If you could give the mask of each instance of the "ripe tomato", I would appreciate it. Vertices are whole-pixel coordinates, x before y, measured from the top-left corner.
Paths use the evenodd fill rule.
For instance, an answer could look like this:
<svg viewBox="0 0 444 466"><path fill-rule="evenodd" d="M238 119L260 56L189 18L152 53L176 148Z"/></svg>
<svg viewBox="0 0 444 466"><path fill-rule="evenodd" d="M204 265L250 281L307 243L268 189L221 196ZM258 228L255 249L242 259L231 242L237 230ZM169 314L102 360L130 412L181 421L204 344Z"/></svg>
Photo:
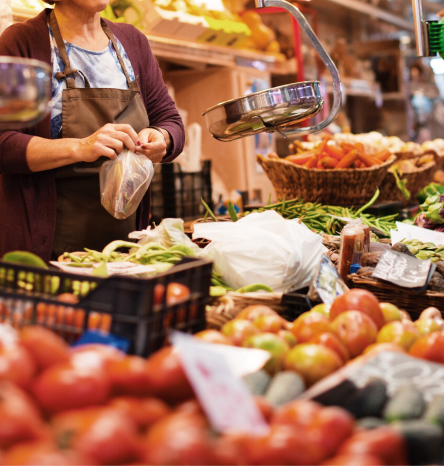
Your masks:
<svg viewBox="0 0 444 466"><path fill-rule="evenodd" d="M162 304L165 292L165 286L162 284L157 284L154 286L154 290L153 303L154 305L161 304Z"/></svg>
<svg viewBox="0 0 444 466"><path fill-rule="evenodd" d="M2 464L13 465L52 465L56 466L87 465L98 464L94 460L79 452L65 449L59 449L56 444L50 441L34 441L32 442L21 443L12 447L7 451L2 459Z"/></svg>
<svg viewBox="0 0 444 466"><path fill-rule="evenodd" d="M212 451L212 459L210 464L223 466L228 465L243 465L247 464L244 452L248 434L234 433L232 434L225 434L215 439Z"/></svg>
<svg viewBox="0 0 444 466"><path fill-rule="evenodd" d="M69 348L65 341L50 330L39 326L27 326L22 329L20 333L20 343L33 357L37 364L39 369L42 370L52 365L59 363L67 362L69 358Z"/></svg>
<svg viewBox="0 0 444 466"><path fill-rule="evenodd" d="M188 287L179 283L173 283L175 282L167 284L166 295L166 302L169 304L174 304L182 301L188 299L190 295L190 291Z"/></svg>
<svg viewBox="0 0 444 466"><path fill-rule="evenodd" d="M295 400L284 405L276 410L273 415L271 421L272 424L298 424L307 427L312 424L320 412L322 408L321 404L308 400Z"/></svg>
<svg viewBox="0 0 444 466"><path fill-rule="evenodd" d="M59 442L68 441L67 446L91 458L99 464L109 465L130 463L141 459L141 452L137 437L137 426L123 410L106 407L93 407L84 409L63 412L55 416L52 420L55 435Z"/></svg>
<svg viewBox="0 0 444 466"><path fill-rule="evenodd" d="M146 362L146 371L148 386L154 395L170 403L178 403L188 400L194 396L193 391L187 379L178 354L172 347L166 347L151 355Z"/></svg>
<svg viewBox="0 0 444 466"><path fill-rule="evenodd" d="M366 313L355 311L347 311L340 314L332 323L332 327L349 351L352 358L361 355L365 348L376 341L378 329L373 320Z"/></svg>
<svg viewBox="0 0 444 466"><path fill-rule="evenodd" d="M170 408L162 400L155 398L139 398L124 396L126 397L118 397L113 399L109 404L110 408L121 410L136 424L138 428L144 430L171 413Z"/></svg>
<svg viewBox="0 0 444 466"><path fill-rule="evenodd" d="M245 443L245 453L247 464L262 465L312 465L317 464L327 457L327 453L323 446L316 441L310 438L309 434L305 428L299 425L295 424L293 425L272 425L269 435L262 437L250 437Z"/></svg>
<svg viewBox="0 0 444 466"><path fill-rule="evenodd" d="M88 344L75 347L70 351L70 362L75 366L81 368L92 368L92 369L105 367L106 363L113 361L124 359L127 355L118 349L108 345L100 344Z"/></svg>
<svg viewBox="0 0 444 466"><path fill-rule="evenodd" d="M103 368L99 367L92 368L88 367L77 367L72 363L53 365L41 373L34 383L33 388L34 394L41 405L47 412L54 413L65 410L74 409L95 405L102 404L107 400L110 394L111 388L109 377Z"/></svg>
<svg viewBox="0 0 444 466"><path fill-rule="evenodd" d="M379 457L375 455L366 454L364 455L339 455L322 462L320 466L385 466L385 463Z"/></svg>
<svg viewBox="0 0 444 466"><path fill-rule="evenodd" d="M293 323L290 329L296 338L299 343L303 343L307 342L316 335L327 332L331 332L330 322L328 317L318 312L308 312L299 316Z"/></svg>
<svg viewBox="0 0 444 466"><path fill-rule="evenodd" d="M339 407L324 407L317 415L309 428L309 433L317 439L323 446L327 450L329 455L334 454L342 443L353 433L355 421L349 412Z"/></svg>
<svg viewBox="0 0 444 466"><path fill-rule="evenodd" d="M309 340L309 343L317 344L325 346L331 349L337 353L344 363L350 359L350 354L345 345L341 341L338 336L331 332L327 332L316 335Z"/></svg>
<svg viewBox="0 0 444 466"><path fill-rule="evenodd" d="M385 319L380 307L378 299L370 291L359 289L353 289L336 298L332 304L330 310L330 319L333 320L342 313L348 311L359 311L369 316L374 322L379 330L385 323Z"/></svg>
<svg viewBox="0 0 444 466"><path fill-rule="evenodd" d="M264 305L250 305L241 311L236 317L236 319L254 321L258 318L262 316L269 315L273 315L275 316L279 314L269 307Z"/></svg>
<svg viewBox="0 0 444 466"><path fill-rule="evenodd" d="M371 430L359 431L350 437L343 443L338 452L341 455L374 455L380 458L386 465L403 465L407 464L406 451L406 445L403 437L392 429L388 427L382 427Z"/></svg>
<svg viewBox="0 0 444 466"><path fill-rule="evenodd" d="M216 330L211 329L207 329L202 331L195 334L194 335L195 338L198 338L204 341L204 342L216 344L233 345L232 341L227 337L220 332Z"/></svg>
<svg viewBox="0 0 444 466"><path fill-rule="evenodd" d="M235 319L224 324L221 329L221 333L226 337L230 339L234 345L239 346L249 337L256 334L260 333L258 328L249 320Z"/></svg>
<svg viewBox="0 0 444 466"><path fill-rule="evenodd" d="M0 382L0 448L7 448L17 442L40 439L44 432L45 427L39 411L37 407L29 396L23 391L14 385L8 382Z"/></svg>
<svg viewBox="0 0 444 466"><path fill-rule="evenodd" d="M212 446L210 442L209 427L205 417L199 414L183 412L176 412L164 418L151 427L143 440L144 454L144 464L171 465L205 465L210 464L212 453Z"/></svg>
<svg viewBox="0 0 444 466"><path fill-rule="evenodd" d="M25 348L18 345L11 345L0 346L0 380L7 380L12 382L23 388L28 388L37 371L36 362Z"/></svg>
<svg viewBox="0 0 444 466"><path fill-rule="evenodd" d="M428 334L420 338L410 347L409 352L410 355L419 358L444 364L444 332L433 332L435 333Z"/></svg>
<svg viewBox="0 0 444 466"><path fill-rule="evenodd" d="M114 394L119 395L149 396L152 394L149 389L146 368L146 360L138 356L127 356L121 359L106 361L106 370L109 376Z"/></svg>

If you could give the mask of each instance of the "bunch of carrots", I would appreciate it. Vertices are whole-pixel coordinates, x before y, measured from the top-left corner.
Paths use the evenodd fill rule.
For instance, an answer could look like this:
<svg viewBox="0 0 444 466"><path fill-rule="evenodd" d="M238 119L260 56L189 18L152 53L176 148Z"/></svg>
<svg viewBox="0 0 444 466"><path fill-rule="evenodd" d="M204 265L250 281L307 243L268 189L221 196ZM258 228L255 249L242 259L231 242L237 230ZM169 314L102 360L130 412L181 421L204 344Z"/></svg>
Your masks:
<svg viewBox="0 0 444 466"><path fill-rule="evenodd" d="M297 154L286 157L287 160L295 164L303 166L307 168L326 169L332 169L365 168L380 165L384 162L391 156L391 152L385 149L373 155L366 154L362 143L353 143L342 142L340 146L329 144L328 143L332 136L327 135L316 149L308 151L301 151Z"/></svg>

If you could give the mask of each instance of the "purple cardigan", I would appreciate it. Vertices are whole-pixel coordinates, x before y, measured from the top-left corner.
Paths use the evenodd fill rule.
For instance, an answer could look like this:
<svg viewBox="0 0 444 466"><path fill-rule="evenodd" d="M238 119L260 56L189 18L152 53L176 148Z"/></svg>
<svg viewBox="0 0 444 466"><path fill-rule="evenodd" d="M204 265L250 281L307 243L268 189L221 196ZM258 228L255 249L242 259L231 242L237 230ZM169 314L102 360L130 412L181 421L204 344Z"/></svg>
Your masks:
<svg viewBox="0 0 444 466"><path fill-rule="evenodd" d="M8 131L0 134L0 258L6 252L13 250L25 250L33 252L48 261L51 255L54 238L56 219L56 195L55 170L51 170L34 173L30 171L26 159L26 150L30 139L34 136L51 139L50 126L50 115L33 127L22 130ZM171 136L173 144L172 149L164 161L170 162L182 152L185 138L183 124L173 101L168 94L157 62L144 35L131 25L107 21L112 31L122 44L131 62L135 75L139 77L139 83L141 94L146 106L151 125L157 126L167 130ZM45 10L36 17L22 23L15 24L6 29L0 38L0 55L13 56L37 59L47 63L51 66L51 55L49 35ZM149 190L138 209L138 229L146 228L149 222L150 192Z"/></svg>

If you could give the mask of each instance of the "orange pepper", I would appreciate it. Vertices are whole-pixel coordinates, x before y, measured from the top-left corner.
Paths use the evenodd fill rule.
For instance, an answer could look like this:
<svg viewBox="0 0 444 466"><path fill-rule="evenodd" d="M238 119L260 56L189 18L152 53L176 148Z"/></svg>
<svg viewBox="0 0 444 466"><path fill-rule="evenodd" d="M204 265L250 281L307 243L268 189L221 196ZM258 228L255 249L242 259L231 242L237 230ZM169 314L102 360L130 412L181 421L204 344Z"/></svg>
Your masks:
<svg viewBox="0 0 444 466"><path fill-rule="evenodd" d="M307 168L315 168L317 164L317 156L312 156L303 166Z"/></svg>
<svg viewBox="0 0 444 466"><path fill-rule="evenodd" d="M336 158L327 156L327 157L322 158L319 163L324 167L322 168L335 168L338 163L338 161Z"/></svg>
<svg viewBox="0 0 444 466"><path fill-rule="evenodd" d="M329 155L330 156L337 159L337 160L341 160L345 155L345 153L342 149L332 145L327 145L325 149L325 150Z"/></svg>
<svg viewBox="0 0 444 466"><path fill-rule="evenodd" d="M377 153L373 156L374 158L380 160L381 162L385 162L391 155L391 153L389 150L385 149Z"/></svg>
<svg viewBox="0 0 444 466"><path fill-rule="evenodd" d="M358 155L356 151L357 150L353 150L350 152L344 157L339 161L335 168L337 169L342 168L350 168L353 163L358 159Z"/></svg>

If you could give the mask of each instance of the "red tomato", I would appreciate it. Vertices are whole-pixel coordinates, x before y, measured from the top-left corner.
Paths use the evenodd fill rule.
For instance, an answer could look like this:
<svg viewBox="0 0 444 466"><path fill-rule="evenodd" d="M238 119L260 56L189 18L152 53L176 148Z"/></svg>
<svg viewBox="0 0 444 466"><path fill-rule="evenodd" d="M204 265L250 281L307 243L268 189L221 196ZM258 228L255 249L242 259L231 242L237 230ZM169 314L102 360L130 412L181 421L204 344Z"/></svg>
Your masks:
<svg viewBox="0 0 444 466"><path fill-rule="evenodd" d="M6 346L0 346L0 380L7 380L12 382L25 389L29 387L30 383L37 371L37 367L35 361L26 349L17 345L8 345Z"/></svg>
<svg viewBox="0 0 444 466"><path fill-rule="evenodd" d="M52 441L35 441L33 442L21 443L14 446L7 451L2 459L2 464L9 465L52 465L56 466L87 465L91 465L96 464L93 459L84 455L79 452L65 449L59 449Z"/></svg>
<svg viewBox="0 0 444 466"><path fill-rule="evenodd" d="M330 319L333 320L342 313L348 311L359 311L369 316L380 330L385 323L385 319L380 307L377 297L367 290L357 289L353 289L336 298L332 304L330 310Z"/></svg>
<svg viewBox="0 0 444 466"><path fill-rule="evenodd" d="M137 437L137 425L122 410L105 407L94 407L81 410L68 411L55 416L52 421L56 437L60 442L68 438L68 446L94 460L99 464L110 465L130 463L141 459L141 452Z"/></svg>
<svg viewBox="0 0 444 466"><path fill-rule="evenodd" d="M407 464L406 451L406 445L403 437L392 429L388 427L381 427L370 430L358 431L343 443L338 452L341 455L374 455L380 458L386 465L403 465Z"/></svg>
<svg viewBox="0 0 444 466"><path fill-rule="evenodd" d="M232 341L227 337L220 332L216 330L211 329L207 329L202 331L195 334L194 335L195 338L198 338L204 341L204 342L216 344L233 345Z"/></svg>
<svg viewBox="0 0 444 466"><path fill-rule="evenodd" d="M318 413L309 429L309 433L317 439L320 444L327 449L329 455L334 454L342 443L353 433L355 423L353 418L349 413L349 412L339 407L325 407Z"/></svg>
<svg viewBox="0 0 444 466"><path fill-rule="evenodd" d="M327 453L323 446L312 440L309 435L306 429L302 426L294 424L295 425L275 425L271 426L270 434L264 437L250 437L245 444L245 455L247 460L246 464L261 465L312 465L317 464L327 457Z"/></svg>
<svg viewBox="0 0 444 466"><path fill-rule="evenodd" d="M193 391L187 379L177 352L171 347L166 347L151 355L146 362L146 370L148 385L152 390L154 395L170 403L178 403L188 400L194 396Z"/></svg>
<svg viewBox="0 0 444 466"><path fill-rule="evenodd" d="M162 401L156 398L139 398L129 397L118 397L113 399L109 404L110 407L115 409L122 410L137 425L139 429L145 429L171 413L170 408Z"/></svg>
<svg viewBox="0 0 444 466"><path fill-rule="evenodd" d="M34 358L40 370L45 369L50 366L59 363L67 362L69 358L69 348L65 341L50 330L39 326L29 326L23 328L20 333L20 343Z"/></svg>
<svg viewBox="0 0 444 466"><path fill-rule="evenodd" d="M350 353L346 347L338 337L338 336L331 332L326 332L321 334L316 335L309 340L309 343L319 344L328 347L334 351L340 356L344 363L350 359Z"/></svg>
<svg viewBox="0 0 444 466"><path fill-rule="evenodd" d="M246 443L248 436L245 434L225 434L217 438L214 442L212 450L212 459L210 464L225 466L226 465L243 465L247 464L244 452Z"/></svg>
<svg viewBox="0 0 444 466"><path fill-rule="evenodd" d="M286 404L275 411L270 423L274 424L290 424L288 425L298 424L307 427L312 424L322 409L321 405L315 402L307 400L296 400Z"/></svg>
<svg viewBox="0 0 444 466"><path fill-rule="evenodd" d="M166 417L151 427L143 441L144 451L144 464L155 465L209 465L212 457L212 446L210 442L209 427L204 416L197 414L182 412L176 412Z"/></svg>
<svg viewBox="0 0 444 466"><path fill-rule="evenodd" d="M106 369L111 381L114 394L123 395L148 396L152 394L149 388L148 383L146 369L146 360L138 356L126 356L125 358L109 361L106 364Z"/></svg>
<svg viewBox="0 0 444 466"><path fill-rule="evenodd" d="M38 439L42 437L45 427L39 411L37 407L28 395L19 388L8 382L0 382L0 448L7 448L18 442Z"/></svg>
<svg viewBox="0 0 444 466"><path fill-rule="evenodd" d="M321 463L322 466L385 466L385 463L378 456L366 454L367 455L339 455L331 458Z"/></svg>
<svg viewBox="0 0 444 466"><path fill-rule="evenodd" d="M35 396L41 405L47 412L52 413L70 409L76 409L94 405L103 404L108 399L111 389L109 378L104 369L100 367L92 368L87 367L83 368L74 366L72 363L53 365L41 373L34 383L33 388Z"/></svg>
<svg viewBox="0 0 444 466"><path fill-rule="evenodd" d="M274 411L273 406L269 403L265 397L255 395L254 398L255 403L264 418L267 422L269 422L272 416Z"/></svg>
<svg viewBox="0 0 444 466"><path fill-rule="evenodd" d="M316 335L327 332L331 332L330 322L328 317L318 312L308 312L299 316L293 323L290 330L296 338L299 343L307 342Z"/></svg>
<svg viewBox="0 0 444 466"><path fill-rule="evenodd" d="M188 287L179 283L169 283L167 287L166 294L166 302L169 304L174 304L189 298L190 294L190 291Z"/></svg>
<svg viewBox="0 0 444 466"><path fill-rule="evenodd" d="M153 303L154 305L161 304L162 304L165 292L165 286L162 284L157 284L154 286L154 290Z"/></svg>
<svg viewBox="0 0 444 466"><path fill-rule="evenodd" d="M70 351L70 362L77 367L82 368L92 368L105 367L106 362L124 359L127 355L119 349L108 345L100 344L88 344L75 347Z"/></svg>
<svg viewBox="0 0 444 466"><path fill-rule="evenodd" d="M433 333L425 335L417 340L409 349L409 354L416 357L444 364L444 332L433 332Z"/></svg>

